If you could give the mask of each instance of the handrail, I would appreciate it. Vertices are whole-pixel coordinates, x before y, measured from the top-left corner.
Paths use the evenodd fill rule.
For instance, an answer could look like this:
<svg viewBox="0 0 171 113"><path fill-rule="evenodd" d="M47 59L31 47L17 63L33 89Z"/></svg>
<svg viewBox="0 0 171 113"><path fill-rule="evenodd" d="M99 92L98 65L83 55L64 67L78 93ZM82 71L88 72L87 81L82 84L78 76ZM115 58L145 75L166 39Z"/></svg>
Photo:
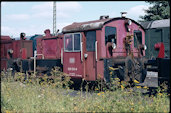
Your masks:
<svg viewBox="0 0 171 113"><path fill-rule="evenodd" d="M36 76L35 72L36 74L36 56L40 56L41 55L42 57L42 59L44 59L44 55L43 54L37 54L37 51L34 51L34 76Z"/></svg>
<svg viewBox="0 0 171 113"><path fill-rule="evenodd" d="M61 48L61 64L63 64L63 48Z"/></svg>
<svg viewBox="0 0 171 113"><path fill-rule="evenodd" d="M83 63L83 42L81 42L81 60Z"/></svg>
<svg viewBox="0 0 171 113"><path fill-rule="evenodd" d="M95 45L95 56L97 62L97 44L98 42L96 40Z"/></svg>

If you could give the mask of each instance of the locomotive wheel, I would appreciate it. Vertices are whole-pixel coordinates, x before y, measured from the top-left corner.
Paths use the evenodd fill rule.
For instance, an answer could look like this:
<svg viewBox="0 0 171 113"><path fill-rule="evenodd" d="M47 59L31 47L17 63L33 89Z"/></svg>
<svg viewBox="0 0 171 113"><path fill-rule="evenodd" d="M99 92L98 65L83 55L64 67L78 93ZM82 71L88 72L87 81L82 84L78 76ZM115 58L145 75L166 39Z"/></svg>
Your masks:
<svg viewBox="0 0 171 113"><path fill-rule="evenodd" d="M139 59L138 60L130 58L132 57L130 56L128 56L125 61L125 75L124 80L127 81L132 81L136 80L137 81L140 83L144 82L146 75L146 70L145 70L143 65L143 61Z"/></svg>

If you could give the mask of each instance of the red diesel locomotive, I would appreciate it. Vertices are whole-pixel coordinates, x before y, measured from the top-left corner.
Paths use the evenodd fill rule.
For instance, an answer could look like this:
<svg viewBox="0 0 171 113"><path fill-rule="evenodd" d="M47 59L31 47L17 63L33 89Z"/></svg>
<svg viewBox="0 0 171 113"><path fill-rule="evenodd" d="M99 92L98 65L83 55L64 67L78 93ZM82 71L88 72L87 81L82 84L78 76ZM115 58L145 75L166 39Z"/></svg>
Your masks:
<svg viewBox="0 0 171 113"><path fill-rule="evenodd" d="M20 40L16 40L12 39L8 36L1 36L1 41L0 39L1 45L1 70L9 68L12 68L18 71L19 71L21 70L17 67L22 64L20 64L21 60L27 59L33 56L32 50L33 52L32 45L32 41L30 40L24 40L26 39L25 37L25 33L21 33L20 36Z"/></svg>
<svg viewBox="0 0 171 113"><path fill-rule="evenodd" d="M63 28L62 33L64 33L64 41L63 64L63 71L73 78L84 79L88 81L94 81L98 79L101 79L107 82L110 81L109 69L114 70L119 74L120 79L125 80L135 79L141 82L145 81L144 80L146 75L144 67L144 60L142 60L145 55L144 44L145 46L145 32L142 26L138 23L131 19L123 17L113 18L108 18L108 16L103 16L98 20L90 21L86 22L74 23Z"/></svg>

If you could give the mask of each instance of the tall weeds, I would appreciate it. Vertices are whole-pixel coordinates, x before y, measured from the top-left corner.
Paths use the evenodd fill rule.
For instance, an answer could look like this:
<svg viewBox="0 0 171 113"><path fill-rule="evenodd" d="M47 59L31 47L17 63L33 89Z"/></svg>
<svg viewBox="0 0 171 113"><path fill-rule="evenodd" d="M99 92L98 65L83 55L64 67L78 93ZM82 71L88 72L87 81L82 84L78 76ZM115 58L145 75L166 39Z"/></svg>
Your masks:
<svg viewBox="0 0 171 113"><path fill-rule="evenodd" d="M98 84L93 88L95 92L88 92L90 91L89 87L90 83L88 82L85 86L85 91L76 91L69 89L69 85L72 84L69 77L63 73L59 71L59 67L55 67L51 72L51 78L45 74L41 77L36 77L31 74L25 73L16 73L13 77L12 71L6 72L1 72L1 111L4 112L170 112L170 101L169 97L167 93L163 93L161 88L158 88L156 95L152 95L150 96L141 94L140 89L147 89L147 87L143 87L125 88L129 85L125 82L121 82L118 78L114 78L111 82L110 87L111 89L105 87L102 80L97 81ZM69 95L75 92L77 93L74 95Z"/></svg>

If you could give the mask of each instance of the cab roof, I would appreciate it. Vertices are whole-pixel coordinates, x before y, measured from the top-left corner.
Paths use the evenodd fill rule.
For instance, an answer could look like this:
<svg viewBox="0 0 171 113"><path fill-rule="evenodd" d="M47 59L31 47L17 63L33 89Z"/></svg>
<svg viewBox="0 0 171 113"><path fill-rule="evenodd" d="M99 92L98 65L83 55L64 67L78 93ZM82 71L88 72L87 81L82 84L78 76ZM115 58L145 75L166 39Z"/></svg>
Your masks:
<svg viewBox="0 0 171 113"><path fill-rule="evenodd" d="M84 22L75 22L67 26L66 26L62 29L62 33L67 33L78 32L92 30L100 29L106 24L113 21L118 20L123 20L130 19L130 20L138 25L143 29L144 29L141 24L140 24L133 20L129 18L121 17L117 17L115 18L111 18L96 20Z"/></svg>
<svg viewBox="0 0 171 113"><path fill-rule="evenodd" d="M170 27L170 19L162 19L164 20L159 20L151 21L141 22L140 24L146 29L158 28L165 27Z"/></svg>

